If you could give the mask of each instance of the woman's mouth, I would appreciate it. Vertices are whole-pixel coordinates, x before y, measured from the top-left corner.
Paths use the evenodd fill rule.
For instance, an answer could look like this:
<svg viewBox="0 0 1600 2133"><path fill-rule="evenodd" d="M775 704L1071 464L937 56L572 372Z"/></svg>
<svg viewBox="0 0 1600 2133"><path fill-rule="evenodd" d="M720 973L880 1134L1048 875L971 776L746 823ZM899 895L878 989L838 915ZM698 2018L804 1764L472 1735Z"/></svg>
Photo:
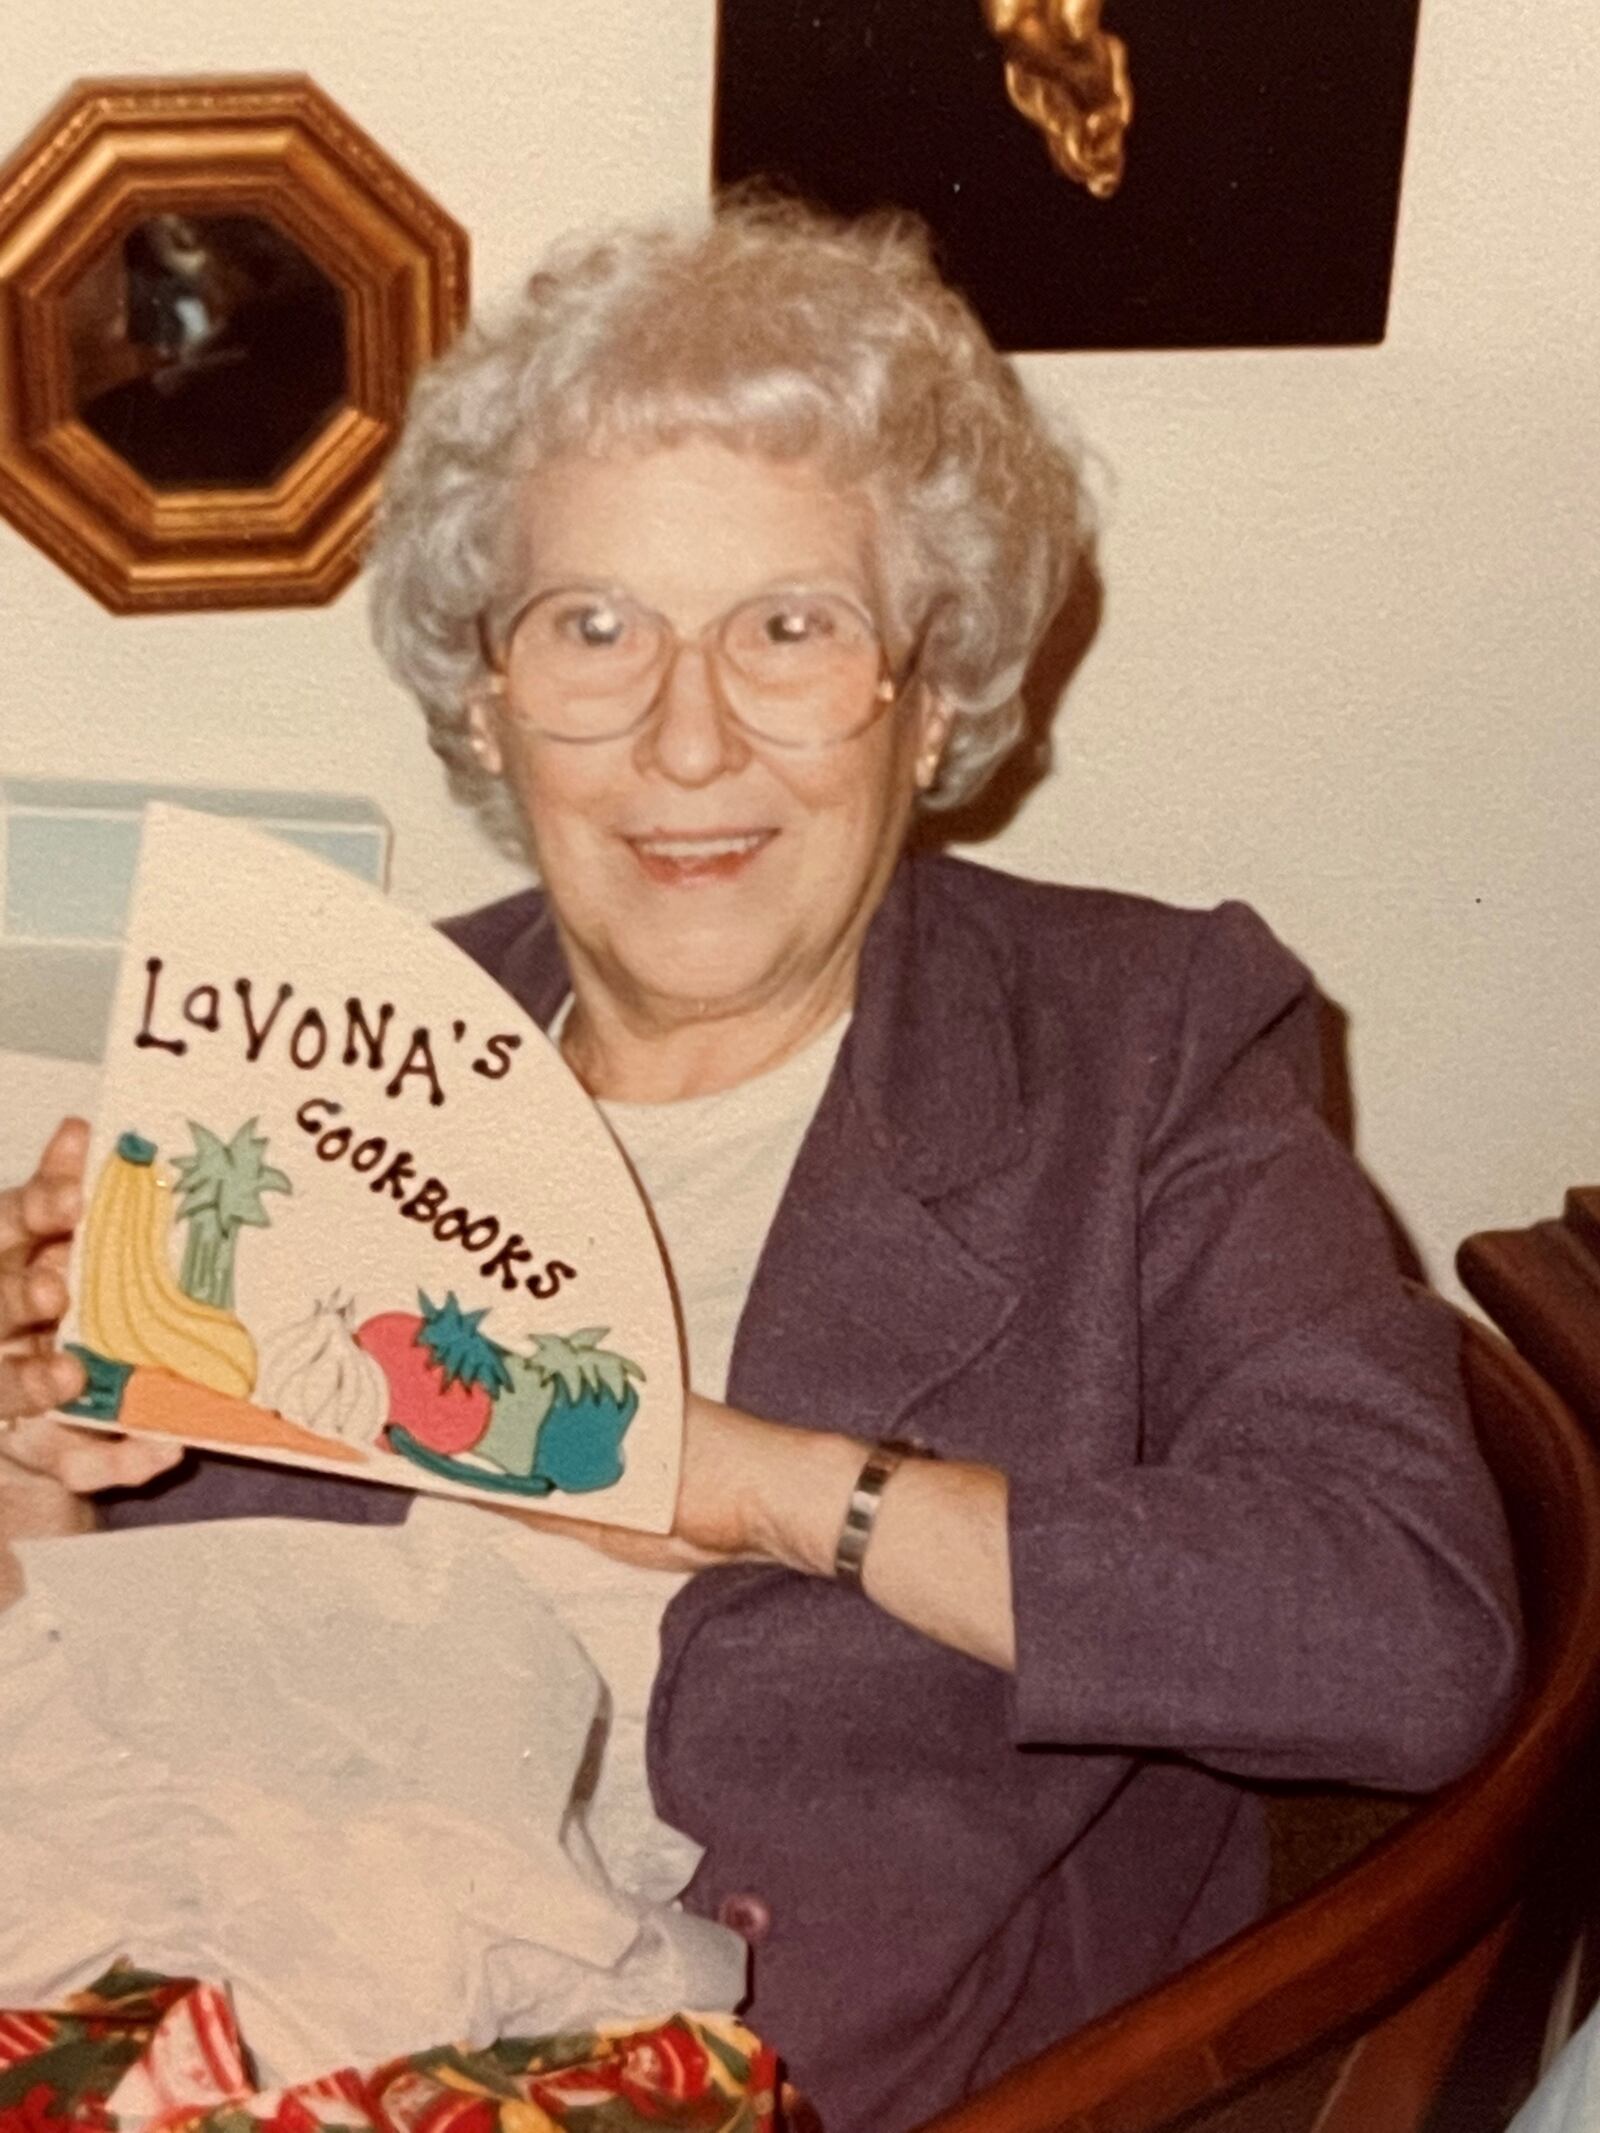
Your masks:
<svg viewBox="0 0 1600 2133"><path fill-rule="evenodd" d="M706 834L662 833L633 837L626 840L645 874L652 880L667 886L736 879L777 832L771 830Z"/></svg>

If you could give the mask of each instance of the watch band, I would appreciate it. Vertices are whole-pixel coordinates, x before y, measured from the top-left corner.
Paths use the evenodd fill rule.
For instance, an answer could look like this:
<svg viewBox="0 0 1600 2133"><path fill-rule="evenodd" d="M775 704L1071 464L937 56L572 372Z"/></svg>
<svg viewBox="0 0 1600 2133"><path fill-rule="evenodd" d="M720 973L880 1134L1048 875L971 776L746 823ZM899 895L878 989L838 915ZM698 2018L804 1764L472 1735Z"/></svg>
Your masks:
<svg viewBox="0 0 1600 2133"><path fill-rule="evenodd" d="M863 1584L863 1566L886 1484L906 1458L932 1456L917 1446L901 1440L886 1440L873 1447L862 1466L850 1498L834 1555L833 1572L836 1581L859 1590Z"/></svg>

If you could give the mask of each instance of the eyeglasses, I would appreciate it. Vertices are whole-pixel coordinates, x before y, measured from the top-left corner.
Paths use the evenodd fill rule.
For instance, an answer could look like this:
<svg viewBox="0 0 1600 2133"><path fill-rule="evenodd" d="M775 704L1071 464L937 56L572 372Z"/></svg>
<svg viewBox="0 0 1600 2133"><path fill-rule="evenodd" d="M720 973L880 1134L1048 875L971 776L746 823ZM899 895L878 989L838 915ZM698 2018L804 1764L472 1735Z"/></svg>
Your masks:
<svg viewBox="0 0 1600 2133"><path fill-rule="evenodd" d="M646 723L677 654L692 640L703 650L715 674L721 699L735 722L762 741L794 750L834 745L864 731L902 691L907 674L891 675L878 627L860 604L841 594L786 587L744 599L686 641L666 618L621 592L580 585L546 590L515 611L496 633L480 622L485 658L504 683L513 717L546 736L575 743L620 738Z"/></svg>

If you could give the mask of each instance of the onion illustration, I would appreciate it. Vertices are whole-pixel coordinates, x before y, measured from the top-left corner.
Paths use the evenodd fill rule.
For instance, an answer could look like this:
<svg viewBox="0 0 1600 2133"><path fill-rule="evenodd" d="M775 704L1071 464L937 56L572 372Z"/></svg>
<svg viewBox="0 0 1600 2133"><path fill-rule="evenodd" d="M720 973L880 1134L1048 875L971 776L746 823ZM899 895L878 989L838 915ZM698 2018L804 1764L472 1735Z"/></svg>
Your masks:
<svg viewBox="0 0 1600 2133"><path fill-rule="evenodd" d="M354 1302L336 1292L315 1304L310 1315L280 1330L262 1346L255 1402L308 1429L350 1443L375 1444L389 1416L389 1389L383 1370L357 1343L352 1328Z"/></svg>

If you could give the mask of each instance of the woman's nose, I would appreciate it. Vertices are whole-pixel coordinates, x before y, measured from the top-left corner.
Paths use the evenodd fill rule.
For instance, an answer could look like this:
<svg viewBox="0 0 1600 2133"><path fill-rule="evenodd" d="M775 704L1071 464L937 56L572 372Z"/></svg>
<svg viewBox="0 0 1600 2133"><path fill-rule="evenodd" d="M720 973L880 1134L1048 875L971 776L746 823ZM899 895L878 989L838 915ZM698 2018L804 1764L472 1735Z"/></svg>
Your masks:
<svg viewBox="0 0 1600 2133"><path fill-rule="evenodd" d="M700 786L739 769L749 760L750 748L720 691L715 663L705 645L679 642L665 670L652 711L636 742L636 762L686 786Z"/></svg>

